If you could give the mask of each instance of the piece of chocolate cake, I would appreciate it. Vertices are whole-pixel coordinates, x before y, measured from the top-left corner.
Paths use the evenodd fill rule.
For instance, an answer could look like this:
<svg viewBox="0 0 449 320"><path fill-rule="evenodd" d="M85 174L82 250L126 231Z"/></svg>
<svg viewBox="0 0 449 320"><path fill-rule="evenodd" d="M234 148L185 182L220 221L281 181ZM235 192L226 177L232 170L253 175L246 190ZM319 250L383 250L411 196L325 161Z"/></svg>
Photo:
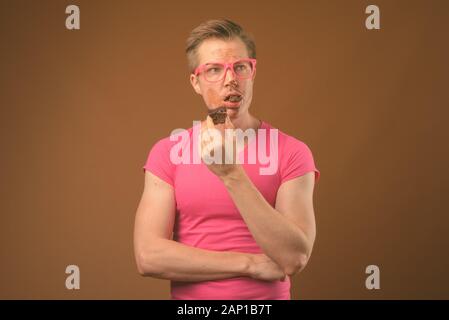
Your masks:
<svg viewBox="0 0 449 320"><path fill-rule="evenodd" d="M208 113L211 118L212 118L214 125L221 124L225 123L226 117L227 116L226 107L218 107L218 108L211 110L210 109Z"/></svg>

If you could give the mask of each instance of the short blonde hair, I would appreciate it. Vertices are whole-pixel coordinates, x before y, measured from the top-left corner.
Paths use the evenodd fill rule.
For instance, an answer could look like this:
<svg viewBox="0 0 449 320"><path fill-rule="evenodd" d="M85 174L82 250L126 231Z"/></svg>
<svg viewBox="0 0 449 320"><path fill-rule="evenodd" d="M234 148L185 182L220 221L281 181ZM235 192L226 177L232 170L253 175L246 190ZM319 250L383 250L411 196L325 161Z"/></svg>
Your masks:
<svg viewBox="0 0 449 320"><path fill-rule="evenodd" d="M187 56L189 70L192 74L198 65L197 50L201 43L205 40L211 38L215 38L227 40L231 40L235 38L240 38L246 46L249 58L256 58L256 47L252 36L246 33L241 26L236 23L226 19L215 19L204 22L194 29L191 32L187 40L186 52Z"/></svg>

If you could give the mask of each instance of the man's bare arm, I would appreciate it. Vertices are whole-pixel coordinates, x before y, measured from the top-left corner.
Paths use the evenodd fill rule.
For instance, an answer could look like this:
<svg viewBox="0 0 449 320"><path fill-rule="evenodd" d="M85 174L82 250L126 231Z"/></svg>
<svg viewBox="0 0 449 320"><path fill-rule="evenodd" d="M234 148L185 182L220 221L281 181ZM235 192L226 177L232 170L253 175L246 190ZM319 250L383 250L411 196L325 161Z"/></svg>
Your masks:
<svg viewBox="0 0 449 320"><path fill-rule="evenodd" d="M136 213L134 236L134 244L136 263L140 274L153 277L178 281L204 281L246 276L264 280L278 280L284 278L283 270L269 258L264 255L258 255L236 252L223 252L199 249L179 243L171 239L175 216L175 201L173 188L167 183L147 171L145 175L145 188Z"/></svg>
<svg viewBox="0 0 449 320"><path fill-rule="evenodd" d="M278 191L276 201L276 209L271 206L253 184L241 167L237 167L232 173L222 177L228 191L256 241L265 253L284 270L286 274L293 275L302 270L305 266L311 254L316 232L313 205L314 172L310 172L302 176L283 183Z"/></svg>

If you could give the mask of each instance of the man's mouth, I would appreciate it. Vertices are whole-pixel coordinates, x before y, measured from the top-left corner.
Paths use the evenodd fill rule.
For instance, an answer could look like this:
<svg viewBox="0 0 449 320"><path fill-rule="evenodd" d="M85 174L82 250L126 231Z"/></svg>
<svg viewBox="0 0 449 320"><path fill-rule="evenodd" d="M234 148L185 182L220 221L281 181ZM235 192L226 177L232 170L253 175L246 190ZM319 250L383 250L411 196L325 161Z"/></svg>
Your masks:
<svg viewBox="0 0 449 320"><path fill-rule="evenodd" d="M243 98L243 96L239 94L233 94L226 96L224 99L225 102L230 102L235 103L240 102Z"/></svg>

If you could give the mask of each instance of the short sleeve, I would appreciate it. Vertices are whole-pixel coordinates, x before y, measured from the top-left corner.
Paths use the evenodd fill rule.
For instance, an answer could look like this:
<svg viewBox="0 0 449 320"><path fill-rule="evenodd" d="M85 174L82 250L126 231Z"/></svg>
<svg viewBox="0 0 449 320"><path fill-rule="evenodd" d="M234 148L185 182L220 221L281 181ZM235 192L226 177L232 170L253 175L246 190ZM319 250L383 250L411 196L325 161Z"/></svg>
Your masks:
<svg viewBox="0 0 449 320"><path fill-rule="evenodd" d="M320 175L320 171L316 168L313 156L311 151L309 147L303 142L292 137L288 137L285 142L281 158L279 171L281 176L281 183L303 175L309 172L315 172L315 182L318 182Z"/></svg>
<svg viewBox="0 0 449 320"><path fill-rule="evenodd" d="M165 138L160 140L154 145L150 151L145 164L143 167L144 172L146 170L150 172L169 184L174 186L174 174L175 166L170 160L170 150L169 146L170 142L169 138Z"/></svg>

